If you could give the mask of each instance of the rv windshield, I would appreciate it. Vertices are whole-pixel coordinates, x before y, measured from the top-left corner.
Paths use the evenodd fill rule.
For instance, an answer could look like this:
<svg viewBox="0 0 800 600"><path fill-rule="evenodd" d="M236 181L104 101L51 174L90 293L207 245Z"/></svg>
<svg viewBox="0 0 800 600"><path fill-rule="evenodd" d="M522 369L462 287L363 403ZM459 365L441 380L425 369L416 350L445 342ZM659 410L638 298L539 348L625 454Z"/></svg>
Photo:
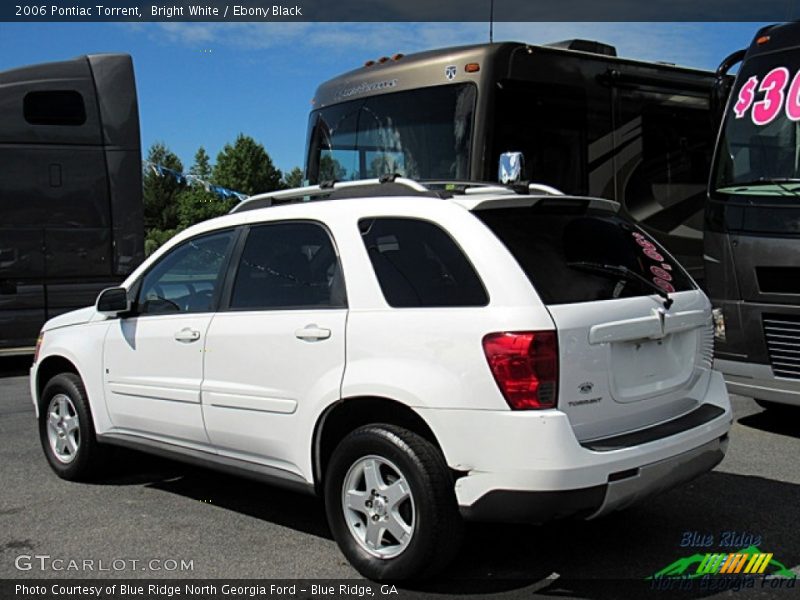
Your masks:
<svg viewBox="0 0 800 600"><path fill-rule="evenodd" d="M313 111L310 117L306 176L311 184L329 180L351 180L376 177L386 173L395 173L415 179L468 179L476 90L473 84L465 83L398 92L347 101Z"/></svg>
<svg viewBox="0 0 800 600"><path fill-rule="evenodd" d="M710 187L715 197L753 201L758 195L773 200L781 197L800 198L800 50L755 56L744 63L736 81L719 145Z"/></svg>

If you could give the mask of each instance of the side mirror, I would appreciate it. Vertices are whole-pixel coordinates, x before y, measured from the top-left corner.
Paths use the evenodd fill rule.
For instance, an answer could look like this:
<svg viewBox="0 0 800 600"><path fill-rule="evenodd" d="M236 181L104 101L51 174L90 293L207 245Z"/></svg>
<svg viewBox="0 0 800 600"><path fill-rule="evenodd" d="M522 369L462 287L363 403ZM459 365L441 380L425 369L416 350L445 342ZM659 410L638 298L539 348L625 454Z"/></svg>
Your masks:
<svg viewBox="0 0 800 600"><path fill-rule="evenodd" d="M505 152L500 155L498 169L498 180L503 184L512 184L519 183L522 179L524 172L524 155L520 152Z"/></svg>
<svg viewBox="0 0 800 600"><path fill-rule="evenodd" d="M110 317L116 317L123 313L131 311L131 303L128 297L127 290L121 287L106 288L99 294L96 304L96 310L103 315Z"/></svg>

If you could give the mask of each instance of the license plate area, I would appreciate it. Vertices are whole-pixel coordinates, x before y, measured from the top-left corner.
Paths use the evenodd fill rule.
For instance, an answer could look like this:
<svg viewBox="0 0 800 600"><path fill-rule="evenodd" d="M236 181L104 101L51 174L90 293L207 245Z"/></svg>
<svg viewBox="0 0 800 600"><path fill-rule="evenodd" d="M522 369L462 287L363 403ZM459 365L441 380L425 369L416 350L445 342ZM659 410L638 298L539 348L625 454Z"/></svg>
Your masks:
<svg viewBox="0 0 800 600"><path fill-rule="evenodd" d="M634 402L650 396L667 393L688 383L694 371L696 349L696 341L690 332L683 332L656 339L643 339L610 343L611 392L615 401L623 403Z"/></svg>

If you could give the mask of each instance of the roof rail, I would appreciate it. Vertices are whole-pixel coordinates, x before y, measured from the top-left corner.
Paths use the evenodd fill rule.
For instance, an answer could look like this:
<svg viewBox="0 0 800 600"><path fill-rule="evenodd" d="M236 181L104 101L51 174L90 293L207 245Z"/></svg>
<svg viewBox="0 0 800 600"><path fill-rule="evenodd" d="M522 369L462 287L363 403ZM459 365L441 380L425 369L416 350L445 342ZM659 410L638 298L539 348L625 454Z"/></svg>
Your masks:
<svg viewBox="0 0 800 600"><path fill-rule="evenodd" d="M449 180L424 180L421 182L430 189L436 189L440 188L444 191L451 192L455 194L476 195L489 193L496 194L529 194L542 193L546 195L564 195L564 192L550 185L539 183L523 183L503 185L496 182L482 182L459 180L447 181Z"/></svg>
<svg viewBox="0 0 800 600"><path fill-rule="evenodd" d="M490 194L513 195L517 193L514 189L500 185L485 185L487 186L475 187L469 187L463 190L463 194L468 196L475 195Z"/></svg>
<svg viewBox="0 0 800 600"><path fill-rule="evenodd" d="M324 182L318 185L308 186L270 192L250 196L242 201L229 212L232 214L271 206L277 203L304 202L320 196L335 198L349 197L348 190L352 191L352 197L365 197L371 195L371 188L377 187L376 196L387 195L391 196L416 195L445 198L460 194L467 195L496 194L511 195L517 194L528 195L565 195L560 190L545 184L534 183L505 186L494 183L459 181L425 181L424 184L411 179L392 175L384 175L379 178L337 182Z"/></svg>
<svg viewBox="0 0 800 600"><path fill-rule="evenodd" d="M548 195L564 195L564 192L554 187L550 186L546 184L536 183L528 183L528 191L532 193L533 192L542 192Z"/></svg>
<svg viewBox="0 0 800 600"><path fill-rule="evenodd" d="M375 178L352 181L334 182L324 182L318 185L308 186L257 194L249 197L242 201L231 210L231 214L270 206L277 201L301 200L316 196L328 195L336 191L374 186L391 183L407 187L412 193L429 193L430 189L411 179L393 176L383 176L379 178Z"/></svg>

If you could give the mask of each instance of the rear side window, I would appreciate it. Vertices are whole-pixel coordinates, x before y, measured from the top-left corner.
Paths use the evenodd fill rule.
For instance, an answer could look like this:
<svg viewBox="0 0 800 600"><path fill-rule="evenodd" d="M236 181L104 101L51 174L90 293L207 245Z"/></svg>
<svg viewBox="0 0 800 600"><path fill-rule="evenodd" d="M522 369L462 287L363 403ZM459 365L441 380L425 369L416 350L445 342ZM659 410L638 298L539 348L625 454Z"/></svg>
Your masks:
<svg viewBox="0 0 800 600"><path fill-rule="evenodd" d="M489 302L486 291L473 267L453 239L437 225L423 220L404 218L374 218L360 220L359 225L363 240L375 273L386 301L391 307L435 307L484 306Z"/></svg>
<svg viewBox="0 0 800 600"><path fill-rule="evenodd" d="M51 125L78 126L83 124L86 120L86 112L83 98L79 92L72 90L56 90L54 91L37 91L26 94L23 101L24 116L27 122L36 125Z"/></svg>
<svg viewBox="0 0 800 600"><path fill-rule="evenodd" d="M230 308L236 310L311 308L340 308L346 306L344 283L338 257L327 231L319 224L308 222L283 222L251 227L239 263L231 295Z"/></svg>
<svg viewBox="0 0 800 600"><path fill-rule="evenodd" d="M693 282L680 265L666 253L660 245L631 223L617 216L602 212L568 211L529 207L521 208L481 210L475 213L507 247L531 281L545 304L575 303L654 294L653 284L667 293L695 289ZM643 277L648 283L637 280L636 276Z"/></svg>

